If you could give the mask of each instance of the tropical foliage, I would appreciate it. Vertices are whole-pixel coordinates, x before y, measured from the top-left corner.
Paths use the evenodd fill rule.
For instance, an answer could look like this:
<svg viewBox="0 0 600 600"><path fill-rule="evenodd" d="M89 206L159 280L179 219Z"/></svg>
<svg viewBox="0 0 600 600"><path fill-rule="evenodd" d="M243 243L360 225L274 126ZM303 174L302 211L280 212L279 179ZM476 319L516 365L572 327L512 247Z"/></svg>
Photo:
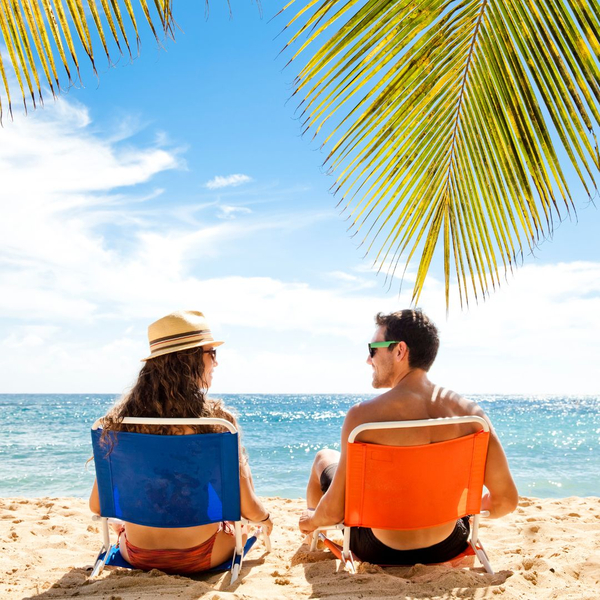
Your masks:
<svg viewBox="0 0 600 600"><path fill-rule="evenodd" d="M60 61L65 70L68 85L72 85L74 75L79 78L80 64L74 40L73 30L95 73L97 73L92 39L98 38L110 63L110 38L115 42L116 50L123 55L123 46L132 57L130 40L133 34L126 31L132 27L137 46L140 40L136 18L131 0L101 0L99 9L95 0L66 0L66 8L64 0L0 0L0 32L20 89L24 104L27 110L27 94L31 97L32 105L36 107L36 98L43 104L39 66L50 90L54 96L61 88L56 64ZM154 0L154 14L150 12L146 0L139 0L146 20L159 43L158 26L162 29L161 34L172 34L171 0ZM0 70L8 102L9 112L13 113L8 77L0 54ZM109 40L105 32L106 27L110 30ZM92 31L90 27L90 17L93 22ZM2 106L0 102L0 119L2 115Z"/></svg>
<svg viewBox="0 0 600 600"><path fill-rule="evenodd" d="M468 301L470 290L476 298L494 288L523 252L551 234L555 221L574 211L574 197L567 180L578 180L590 199L597 194L600 163L598 140L600 117L600 6L596 0L326 0L303 7L289 25L301 22L290 42L300 45L292 60L305 60L297 78L296 93L303 98L301 105L306 127L321 135L329 149L325 163L338 173L336 186L350 212L351 227L359 234L378 265L393 271L402 257L406 265L420 255L412 298L417 301L439 240L442 244L447 306L452 269L456 273L461 302Z"/></svg>
<svg viewBox="0 0 600 600"><path fill-rule="evenodd" d="M574 212L579 189L593 200L597 194L600 163L598 141L600 118L600 3L596 0L307 0L295 0L283 10L289 22L292 69L297 64L296 91L306 129L320 137L327 152L325 163L337 175L334 187L349 216L351 226L378 267L394 273L401 259L405 267L418 260L412 300L417 303L437 248L443 258L447 305L452 274L456 275L461 303L487 295L527 252L552 233L555 223ZM64 0L0 0L0 30L24 98L27 91L35 103L34 83L40 97L39 64L53 93L59 87L55 64L60 57L70 82L73 76L66 53L79 71L67 12L81 44L94 67L89 17L110 61L109 49L102 23L106 21L117 49L131 51L122 14L127 14L138 40L138 30L130 0L101 0L101 11L93 0L87 0L87 13L82 0ZM139 2L153 30L171 31L171 1L155 0L152 16L145 0ZM10 104L7 78L1 62L0 69Z"/></svg>

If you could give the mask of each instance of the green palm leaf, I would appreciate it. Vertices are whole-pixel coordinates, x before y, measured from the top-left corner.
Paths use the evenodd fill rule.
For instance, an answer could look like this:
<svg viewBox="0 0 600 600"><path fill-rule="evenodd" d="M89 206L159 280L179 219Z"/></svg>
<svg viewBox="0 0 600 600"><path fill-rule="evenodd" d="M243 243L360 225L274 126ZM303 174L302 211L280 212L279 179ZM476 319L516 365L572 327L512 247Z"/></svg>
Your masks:
<svg viewBox="0 0 600 600"><path fill-rule="evenodd" d="M440 238L448 307L451 271L456 273L461 304L487 295L514 266L526 249L531 249L552 232L555 223L575 210L565 171L572 168L589 198L596 194L600 162L597 138L600 120L600 4L593 0L323 0L302 6L287 27L297 28L288 45L297 48L289 62L304 61L296 80L295 94L304 97L300 104L306 129L320 135L329 151L325 163L338 174L334 191L342 193L353 229L376 264L393 275L400 260L406 265L419 260L412 302L417 303ZM283 10L296 8L297 0Z"/></svg>
<svg viewBox="0 0 600 600"><path fill-rule="evenodd" d="M80 67L76 47L77 43L85 53L96 71L93 45L94 39L99 41L110 63L110 42L105 34L105 26L109 30L117 52L121 54L123 41L131 57L130 43L121 10L126 9L135 37L139 43L138 27L131 0L100 0L100 8L95 0L0 0L0 42L4 44L22 94L24 105L27 111L27 96L36 107L36 97L43 102L38 70L40 66L53 96L61 88L55 65L60 61L64 65L69 83L72 83L72 67L79 74ZM144 16L156 38L159 39L158 28L165 34L172 33L171 0L154 0L152 11L145 0L138 0ZM0 55L0 72L6 93L9 111L12 115L12 105L8 77ZM0 121L2 117L2 105L0 101ZM65 51L66 46L70 59Z"/></svg>

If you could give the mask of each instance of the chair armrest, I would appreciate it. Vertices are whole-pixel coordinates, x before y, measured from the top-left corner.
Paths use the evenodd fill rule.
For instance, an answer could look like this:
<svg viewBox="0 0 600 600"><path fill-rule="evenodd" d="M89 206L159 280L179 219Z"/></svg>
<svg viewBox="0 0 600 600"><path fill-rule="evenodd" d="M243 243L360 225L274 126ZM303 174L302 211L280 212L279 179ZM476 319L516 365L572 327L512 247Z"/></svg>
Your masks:
<svg viewBox="0 0 600 600"><path fill-rule="evenodd" d="M327 531L331 529L338 530L344 530L344 523L343 522L329 526L322 526L318 527L313 531L312 535L312 539L310 549L311 553L315 551L317 546L318 532L321 531Z"/></svg>
<svg viewBox="0 0 600 600"><path fill-rule="evenodd" d="M272 549L270 538L270 536L263 530L261 522L251 521L242 517L241 519L241 523L247 525L253 525L257 526L256 532L258 537L262 537L263 541L265 545L266 551L270 553Z"/></svg>

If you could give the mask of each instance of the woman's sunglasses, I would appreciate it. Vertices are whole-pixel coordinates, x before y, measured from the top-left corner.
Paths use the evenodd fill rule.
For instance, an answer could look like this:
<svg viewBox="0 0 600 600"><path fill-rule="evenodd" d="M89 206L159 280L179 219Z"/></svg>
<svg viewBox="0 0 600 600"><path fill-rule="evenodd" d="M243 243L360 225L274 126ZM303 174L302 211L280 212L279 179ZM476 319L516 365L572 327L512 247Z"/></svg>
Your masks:
<svg viewBox="0 0 600 600"><path fill-rule="evenodd" d="M388 348L392 345L400 343L399 341L383 341L381 342L372 342L368 344L368 349L370 357L373 358L375 355L378 348L386 347Z"/></svg>
<svg viewBox="0 0 600 600"><path fill-rule="evenodd" d="M209 354L214 362L215 359L216 360L217 353L217 349L216 348L212 348L207 350L203 349L203 353Z"/></svg>

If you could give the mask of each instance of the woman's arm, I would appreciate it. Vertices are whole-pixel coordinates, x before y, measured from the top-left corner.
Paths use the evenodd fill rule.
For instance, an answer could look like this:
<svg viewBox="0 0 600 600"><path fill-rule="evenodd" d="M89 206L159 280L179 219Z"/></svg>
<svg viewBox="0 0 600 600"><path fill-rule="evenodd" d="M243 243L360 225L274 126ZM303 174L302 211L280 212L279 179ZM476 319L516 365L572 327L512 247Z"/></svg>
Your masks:
<svg viewBox="0 0 600 600"><path fill-rule="evenodd" d="M265 527L267 534L271 533L273 526L269 511L265 508L260 499L255 493L250 468L246 460L242 459L240 466L240 489L241 511L242 516L247 519L254 522L259 522Z"/></svg>
<svg viewBox="0 0 600 600"><path fill-rule="evenodd" d="M97 481L95 478L89 501L89 506L91 511L96 515L100 515L100 506L98 490Z"/></svg>
<svg viewBox="0 0 600 600"><path fill-rule="evenodd" d="M240 468L240 495L241 511L242 517L250 521L262 523L268 535L272 532L273 524L269 512L264 506L261 501L255 493L254 488L251 471L245 451L240 442L239 446ZM235 417L226 409L220 404L219 409L220 415L228 420L239 430L239 426Z"/></svg>

